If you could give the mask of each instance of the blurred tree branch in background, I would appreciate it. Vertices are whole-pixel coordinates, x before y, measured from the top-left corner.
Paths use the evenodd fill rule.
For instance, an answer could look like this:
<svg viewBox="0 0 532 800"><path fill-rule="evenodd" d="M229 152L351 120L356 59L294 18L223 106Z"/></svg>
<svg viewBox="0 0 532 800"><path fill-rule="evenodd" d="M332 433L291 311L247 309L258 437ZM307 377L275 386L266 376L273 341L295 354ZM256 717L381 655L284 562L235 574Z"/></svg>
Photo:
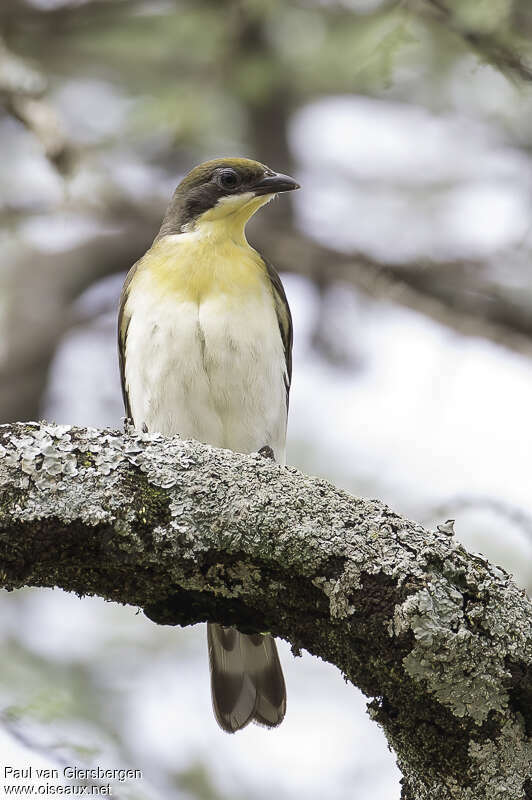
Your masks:
<svg viewBox="0 0 532 800"><path fill-rule="evenodd" d="M130 434L34 423L0 427L0 581L5 588L52 586L139 606L157 623L186 625L209 620L252 632L269 631L337 665L347 678L371 697L370 715L383 727L403 773L403 799L526 800L531 792L532 611L529 601L502 570L467 552L446 529L431 532L401 517L377 501L358 500L326 482L274 464L256 454L245 456L153 434Z"/></svg>
<svg viewBox="0 0 532 800"><path fill-rule="evenodd" d="M292 230L273 228L259 221L254 223L253 240L259 250L266 251L281 271L294 272L309 276L317 283L326 286L338 281L355 287L368 296L394 302L429 316L433 319L466 336L479 336L528 356L532 356L532 316L526 304L519 306L519 298L509 299L490 279L488 266L479 261L420 262L408 264L383 263L363 253L343 254L311 240Z"/></svg>
<svg viewBox="0 0 532 800"><path fill-rule="evenodd" d="M494 10L487 4L478 3L476 9L468 8L464 11L464 5L453 1L451 7L442 0L423 0L436 10L435 18L444 26L464 40L465 44L474 48L483 60L511 77L524 81L532 81L532 66L528 65L521 56L517 45L510 42L511 26L504 25L502 32L500 23L513 16L515 28L513 32L526 37L526 31L519 31L518 26L523 17L518 11L518 4L513 15L512 2L494 3Z"/></svg>
<svg viewBox="0 0 532 800"><path fill-rule="evenodd" d="M0 102L6 111L23 124L39 141L47 158L62 172L68 171L72 154L57 113L44 97L49 84L43 74L9 51L0 37Z"/></svg>
<svg viewBox="0 0 532 800"><path fill-rule="evenodd" d="M505 519L514 524L528 537L532 540L532 516L521 508L502 502L495 498L482 496L468 495L460 495L449 498L443 503L427 511L424 518L442 518L457 514L469 509L483 509L494 512L498 516Z"/></svg>

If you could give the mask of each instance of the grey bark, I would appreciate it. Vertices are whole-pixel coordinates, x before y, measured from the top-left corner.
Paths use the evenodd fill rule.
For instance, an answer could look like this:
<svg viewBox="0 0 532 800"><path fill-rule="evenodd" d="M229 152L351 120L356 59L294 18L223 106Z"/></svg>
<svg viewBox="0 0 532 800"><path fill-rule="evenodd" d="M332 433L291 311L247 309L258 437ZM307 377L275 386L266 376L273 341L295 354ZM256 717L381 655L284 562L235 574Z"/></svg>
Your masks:
<svg viewBox="0 0 532 800"><path fill-rule="evenodd" d="M503 570L464 550L446 526L432 532L399 516L378 501L355 498L320 479L312 478L254 454L246 456L175 438L32 423L0 426L0 585L9 590L27 586L52 586L138 606L156 623L186 625L207 620L238 627L245 632L268 631L334 664L371 699L368 712L383 728L403 770L403 800L530 800L532 793L532 604Z"/></svg>

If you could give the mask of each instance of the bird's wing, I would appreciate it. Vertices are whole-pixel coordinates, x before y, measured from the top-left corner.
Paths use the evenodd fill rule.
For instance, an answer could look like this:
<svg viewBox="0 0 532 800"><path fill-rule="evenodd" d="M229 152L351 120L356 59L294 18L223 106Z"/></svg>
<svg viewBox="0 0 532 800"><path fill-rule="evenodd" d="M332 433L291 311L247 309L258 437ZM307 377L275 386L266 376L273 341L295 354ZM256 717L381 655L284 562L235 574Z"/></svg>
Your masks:
<svg viewBox="0 0 532 800"><path fill-rule="evenodd" d="M291 313L282 282L275 268L267 261L263 259L271 282L275 308L281 337L283 343L286 368L285 376L286 398L287 409L288 411L289 395L292 373L292 354L293 330Z"/></svg>
<svg viewBox="0 0 532 800"><path fill-rule="evenodd" d="M118 319L118 344L119 364L123 399L126 416L132 420L131 410L125 376L126 342L128 329L131 317L126 310L126 305L129 293L131 282L137 270L139 261L133 265L128 273L120 297Z"/></svg>

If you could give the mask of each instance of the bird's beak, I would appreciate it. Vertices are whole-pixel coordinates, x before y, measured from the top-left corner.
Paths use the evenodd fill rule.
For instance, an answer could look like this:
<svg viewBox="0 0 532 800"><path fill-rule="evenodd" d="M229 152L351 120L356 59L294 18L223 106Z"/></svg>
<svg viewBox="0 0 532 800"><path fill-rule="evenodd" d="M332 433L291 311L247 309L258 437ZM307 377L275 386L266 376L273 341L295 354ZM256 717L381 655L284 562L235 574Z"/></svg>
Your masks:
<svg viewBox="0 0 532 800"><path fill-rule="evenodd" d="M267 175L258 182L253 188L254 193L257 195L271 194L299 189L300 185L291 177L280 173L273 173L275 174Z"/></svg>

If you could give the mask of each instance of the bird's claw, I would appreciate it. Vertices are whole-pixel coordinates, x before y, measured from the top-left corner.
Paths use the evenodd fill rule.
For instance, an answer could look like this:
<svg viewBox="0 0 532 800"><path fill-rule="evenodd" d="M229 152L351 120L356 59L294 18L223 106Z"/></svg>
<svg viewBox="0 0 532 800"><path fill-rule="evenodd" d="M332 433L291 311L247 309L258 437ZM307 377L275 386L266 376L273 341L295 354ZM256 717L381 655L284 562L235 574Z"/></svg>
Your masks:
<svg viewBox="0 0 532 800"><path fill-rule="evenodd" d="M275 460L275 458L273 450L269 445L266 445L261 448L260 448L258 452L262 457L267 458L271 460Z"/></svg>

